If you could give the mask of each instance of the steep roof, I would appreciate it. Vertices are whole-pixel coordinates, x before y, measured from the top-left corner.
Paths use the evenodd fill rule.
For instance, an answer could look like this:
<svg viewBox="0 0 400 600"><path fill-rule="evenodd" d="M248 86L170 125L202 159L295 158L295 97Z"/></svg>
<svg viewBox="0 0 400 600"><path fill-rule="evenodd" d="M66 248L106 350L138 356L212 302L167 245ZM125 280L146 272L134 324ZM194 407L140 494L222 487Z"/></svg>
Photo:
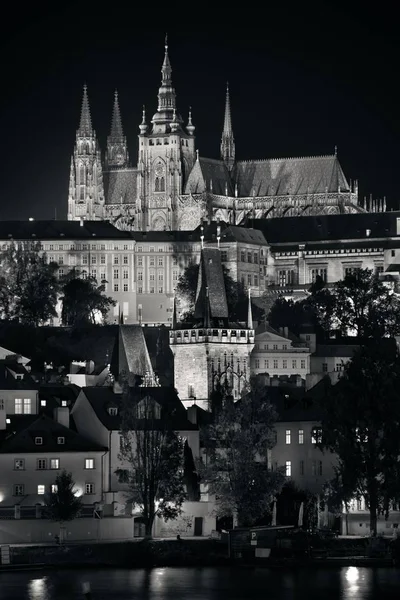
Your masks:
<svg viewBox="0 0 400 600"><path fill-rule="evenodd" d="M56 453L102 451L107 449L90 441L81 435L62 425L43 414L25 427L22 427L14 433L13 430L8 428L3 434L0 444L0 453L45 453L52 452ZM44 442L40 445L35 444L35 437L41 437ZM65 441L64 444L57 444L57 437L63 437Z"/></svg>
<svg viewBox="0 0 400 600"><path fill-rule="evenodd" d="M15 239L24 240L40 240L85 239L130 239L129 232L120 231L110 223L106 221L84 221L82 226L79 221L59 220L52 220L24 221L0 221L0 239L5 240Z"/></svg>
<svg viewBox="0 0 400 600"><path fill-rule="evenodd" d="M155 400L161 407L164 414L168 414L171 419L171 424L175 431L198 430L197 426L188 421L186 411L178 397L176 390L172 387L133 387L129 389L130 399L133 405L137 404L143 398L149 396ZM111 388L99 388L87 387L82 390L101 423L109 430L114 431L119 431L121 426L120 414L112 415L107 410L110 406L120 408L122 405L122 394L115 393ZM164 421L160 420L160 425Z"/></svg>
<svg viewBox="0 0 400 600"><path fill-rule="evenodd" d="M112 170L104 173L104 180L106 203L115 205L122 204L136 204L137 200L137 181L139 174L137 169L122 169Z"/></svg>
<svg viewBox="0 0 400 600"><path fill-rule="evenodd" d="M269 244L283 244L313 242L322 242L346 240L359 240L371 244L373 239L380 238L385 238L397 236L397 218L400 218L400 212L373 213L364 213L333 215L276 218L266 219L255 219L251 221L253 227L262 231Z"/></svg>
<svg viewBox="0 0 400 600"><path fill-rule="evenodd" d="M311 194L342 191L349 191L349 187L338 160L335 155L295 158L273 159L240 162L236 164L234 176L238 187L238 196L250 197L254 195L257 197L268 196L297 195Z"/></svg>
<svg viewBox="0 0 400 600"><path fill-rule="evenodd" d="M315 351L312 356L319 357L348 357L352 358L354 354L360 347L360 345L354 344L318 344Z"/></svg>
<svg viewBox="0 0 400 600"><path fill-rule="evenodd" d="M150 376L154 376L153 369L149 354L142 327L139 325L119 325L119 359L120 369L124 368L130 373L138 375L143 375L147 372Z"/></svg>
<svg viewBox="0 0 400 600"><path fill-rule="evenodd" d="M7 360L0 360L0 389L5 390L37 390L39 386L33 379L23 365L15 361ZM14 373L19 377L14 377ZM18 378L22 376L22 379Z"/></svg>
<svg viewBox="0 0 400 600"><path fill-rule="evenodd" d="M196 162L192 170L189 175L185 188L185 194L193 193L194 194L200 194L209 191L217 195L226 195L233 196L234 190L227 166L222 160L218 160L200 157Z"/></svg>
<svg viewBox="0 0 400 600"><path fill-rule="evenodd" d="M222 268L221 258L219 249L206 247L202 249L201 254L196 295L195 312L195 318L200 319L204 318L207 310L209 310L211 319L228 319L228 310L225 286Z"/></svg>

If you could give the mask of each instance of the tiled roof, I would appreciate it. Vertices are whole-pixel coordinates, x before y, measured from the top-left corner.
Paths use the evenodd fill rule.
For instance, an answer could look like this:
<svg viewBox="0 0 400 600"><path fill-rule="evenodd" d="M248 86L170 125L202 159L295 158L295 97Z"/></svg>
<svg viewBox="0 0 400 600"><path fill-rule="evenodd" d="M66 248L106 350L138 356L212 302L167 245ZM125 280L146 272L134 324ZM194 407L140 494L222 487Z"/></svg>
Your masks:
<svg viewBox="0 0 400 600"><path fill-rule="evenodd" d="M72 406L80 392L80 387L74 384L62 385L51 385L41 384L39 390L39 398L42 399L49 400L54 399L60 401L65 400Z"/></svg>
<svg viewBox="0 0 400 600"><path fill-rule="evenodd" d="M144 232L138 231L134 231L130 232L131 238L134 239L137 243L144 242L168 242L173 245L176 242L200 242L200 231L197 236L195 232L182 230L177 231L148 231Z"/></svg>
<svg viewBox="0 0 400 600"><path fill-rule="evenodd" d="M196 162L188 178L185 188L185 194L193 193L194 194L200 194L206 191L212 191L213 194L220 195L226 195L226 190L229 196L233 196L234 190L228 169L223 161L205 158L200 157Z"/></svg>
<svg viewBox="0 0 400 600"><path fill-rule="evenodd" d="M383 213L364 213L299 217L289 217L266 219L255 219L250 221L253 227L262 231L269 244L284 244L314 242L326 242L333 241L337 243L343 240L359 240L370 245L374 238L387 238L397 235L397 218L400 218L400 212L387 212Z"/></svg>
<svg viewBox="0 0 400 600"><path fill-rule="evenodd" d="M172 426L176 431L197 430L197 426L189 422L186 415L186 411L178 397L176 390L172 387L132 387L130 390L130 399L133 404L137 404L144 397L149 396L153 398L161 407L164 414L168 414L171 419ZM99 388L87 387L82 390L100 421L108 430L115 431L119 431L121 426L120 415L110 415L107 409L111 406L121 407L122 401L122 394L117 394L113 392L112 388ZM160 420L160 426L164 421Z"/></svg>
<svg viewBox="0 0 400 600"><path fill-rule="evenodd" d="M0 453L21 453L25 452L44 453L52 452L61 453L68 452L103 451L107 449L90 441L81 435L62 425L43 414L25 427L22 427L14 433L12 427L8 426L3 436L0 446ZM35 444L35 437L41 437L44 442L40 445ZM63 437L65 441L64 444L57 444L57 438Z"/></svg>
<svg viewBox="0 0 400 600"><path fill-rule="evenodd" d="M243 197L250 197L254 195L257 197L268 196L297 195L331 192L344 191L349 191L349 187L337 158L333 156L306 157L300 158L272 159L256 161L237 162L234 175L238 188L238 196Z"/></svg>
<svg viewBox="0 0 400 600"><path fill-rule="evenodd" d="M6 390L37 390L39 386L38 385L22 365L16 362L6 360L4 361L0 361L0 389ZM13 371L19 375L23 375L23 379L16 379L12 374Z"/></svg>
<svg viewBox="0 0 400 600"><path fill-rule="evenodd" d="M223 275L220 251L216 248L208 248L203 249L201 253L199 272L199 277L197 287L196 296L195 315L196 319L204 318L207 309L206 302L206 290L208 287L208 297L211 318L216 319L228 319L228 311L225 286Z"/></svg>
<svg viewBox="0 0 400 600"><path fill-rule="evenodd" d="M57 220L37 220L33 221L0 221L0 239L5 240L9 239L28 240L45 240L98 239L129 239L129 232L120 231L107 221L84 221L82 226L79 221Z"/></svg>
<svg viewBox="0 0 400 600"><path fill-rule="evenodd" d="M136 204L137 198L137 181L138 173L137 169L122 169L106 172L104 174L104 180L106 203L109 204Z"/></svg>
<svg viewBox="0 0 400 600"><path fill-rule="evenodd" d="M144 375L147 371L150 376L154 376L152 365L149 354L142 327L139 325L119 325L119 357L120 369L125 368L130 373L137 375Z"/></svg>

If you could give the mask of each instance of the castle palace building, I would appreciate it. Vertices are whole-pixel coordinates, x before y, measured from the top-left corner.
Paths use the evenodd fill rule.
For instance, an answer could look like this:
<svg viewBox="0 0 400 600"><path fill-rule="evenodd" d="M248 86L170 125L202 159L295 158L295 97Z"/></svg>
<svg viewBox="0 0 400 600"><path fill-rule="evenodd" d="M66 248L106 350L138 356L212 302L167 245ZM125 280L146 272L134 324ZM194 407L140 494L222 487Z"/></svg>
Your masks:
<svg viewBox="0 0 400 600"><path fill-rule="evenodd" d="M124 133L117 92L115 94L110 134L107 139L107 149L103 159L91 118L87 88L84 86L80 123L76 135L75 149L71 160L68 201L68 220L108 220L120 229L137 231L194 230L204 219L219 220L232 225L242 224L249 218L258 219L289 216L305 216L364 212L365 208L358 205L358 190L356 182L350 186L335 155L296 158L237 161L231 114L229 87L226 91L225 113L219 160L201 157L196 146L195 132L190 109L186 124L178 110L172 79L172 71L166 41L161 81L158 93L158 107L150 122L147 123L145 110L139 128L137 165L131 167L126 137Z"/></svg>

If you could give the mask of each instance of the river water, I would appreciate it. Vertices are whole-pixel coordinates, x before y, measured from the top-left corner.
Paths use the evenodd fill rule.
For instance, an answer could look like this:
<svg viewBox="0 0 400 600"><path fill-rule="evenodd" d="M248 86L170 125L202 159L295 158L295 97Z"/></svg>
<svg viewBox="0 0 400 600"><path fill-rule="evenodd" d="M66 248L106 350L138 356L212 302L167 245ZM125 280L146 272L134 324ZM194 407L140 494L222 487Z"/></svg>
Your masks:
<svg viewBox="0 0 400 600"><path fill-rule="evenodd" d="M150 570L136 569L77 570L40 572L16 572L0 573L0 600L83 600L83 582L90 582L93 600L215 600L220 599L239 600L351 600L382 600L400 598L400 569L363 567L323 568L317 567L270 570L265 568L155 568Z"/></svg>

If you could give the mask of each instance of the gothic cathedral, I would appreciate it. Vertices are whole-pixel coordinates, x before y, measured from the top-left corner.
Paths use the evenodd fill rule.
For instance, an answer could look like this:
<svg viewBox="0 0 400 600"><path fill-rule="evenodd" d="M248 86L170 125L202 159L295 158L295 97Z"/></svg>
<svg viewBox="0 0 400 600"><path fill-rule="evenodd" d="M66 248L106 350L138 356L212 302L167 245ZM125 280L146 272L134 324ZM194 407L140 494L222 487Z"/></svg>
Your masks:
<svg viewBox="0 0 400 600"><path fill-rule="evenodd" d="M123 128L117 91L115 95L110 134L107 139L107 149L103 163L96 134L92 124L87 90L84 86L80 123L76 136L74 153L71 159L68 205L68 220L108 220L120 229L145 231L164 230L194 230L204 218L219 219L231 224L243 224L249 218L263 218L365 212L359 204L357 183L349 184L343 172L336 154L324 156L278 159L237 161L232 124L229 87L226 91L225 114L219 160L200 157L195 145L194 127L190 109L186 126L176 106L176 96L172 81L172 72L166 40L164 60L162 66L157 110L148 125L144 108L142 120L139 126L137 166L132 167Z"/></svg>

